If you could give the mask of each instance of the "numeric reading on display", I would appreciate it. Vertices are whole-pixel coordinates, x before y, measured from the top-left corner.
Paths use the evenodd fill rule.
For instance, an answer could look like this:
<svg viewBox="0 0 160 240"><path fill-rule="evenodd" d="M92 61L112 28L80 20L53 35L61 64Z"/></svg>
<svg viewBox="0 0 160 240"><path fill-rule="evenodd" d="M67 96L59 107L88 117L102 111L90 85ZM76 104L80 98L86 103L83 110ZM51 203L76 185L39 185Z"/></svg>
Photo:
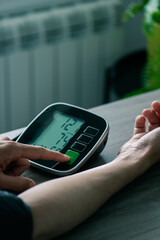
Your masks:
<svg viewBox="0 0 160 240"><path fill-rule="evenodd" d="M52 150L60 152L67 144L70 140L76 133L81 127L84 123L84 121L82 120L71 116L60 112L56 112L53 117L53 119L50 123L39 135L34 141L29 142L29 144L34 145L41 146L46 148Z"/></svg>

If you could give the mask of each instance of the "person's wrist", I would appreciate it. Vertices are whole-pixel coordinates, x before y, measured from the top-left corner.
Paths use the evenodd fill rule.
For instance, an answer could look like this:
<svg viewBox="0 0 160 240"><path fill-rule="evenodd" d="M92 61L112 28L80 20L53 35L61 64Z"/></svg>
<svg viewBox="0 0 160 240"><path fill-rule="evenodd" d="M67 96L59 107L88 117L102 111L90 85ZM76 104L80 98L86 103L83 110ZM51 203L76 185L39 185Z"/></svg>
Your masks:
<svg viewBox="0 0 160 240"><path fill-rule="evenodd" d="M118 191L144 173L149 167L147 153L144 153L144 151L142 151L130 148L130 149L121 152L113 161L108 164L101 166L101 175L106 181L108 185L108 178L109 180L109 185L108 187L109 191L108 195L111 196Z"/></svg>
<svg viewBox="0 0 160 240"><path fill-rule="evenodd" d="M153 165L150 160L151 152L151 150L149 146L144 147L146 148L140 149L137 148L129 149L129 151L125 151L120 153L115 159L115 161L130 172L130 174L136 177L142 174Z"/></svg>

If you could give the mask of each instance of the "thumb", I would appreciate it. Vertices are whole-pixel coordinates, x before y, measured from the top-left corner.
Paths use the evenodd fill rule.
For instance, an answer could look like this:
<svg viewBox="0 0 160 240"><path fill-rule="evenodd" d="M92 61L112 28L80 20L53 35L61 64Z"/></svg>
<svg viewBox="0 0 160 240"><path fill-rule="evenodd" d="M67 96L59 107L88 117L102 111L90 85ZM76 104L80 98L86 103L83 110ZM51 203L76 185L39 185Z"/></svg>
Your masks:
<svg viewBox="0 0 160 240"><path fill-rule="evenodd" d="M0 177L0 189L11 190L11 191L20 192L24 191L34 186L35 184L33 180L25 177L17 176L13 176L7 175L2 173Z"/></svg>

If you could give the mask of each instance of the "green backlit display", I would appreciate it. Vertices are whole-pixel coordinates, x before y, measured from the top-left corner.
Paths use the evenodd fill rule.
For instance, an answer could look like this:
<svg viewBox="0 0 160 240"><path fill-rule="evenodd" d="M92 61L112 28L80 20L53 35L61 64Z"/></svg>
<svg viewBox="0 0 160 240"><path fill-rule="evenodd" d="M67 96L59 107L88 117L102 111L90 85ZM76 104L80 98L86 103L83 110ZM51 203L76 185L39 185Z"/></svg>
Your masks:
<svg viewBox="0 0 160 240"><path fill-rule="evenodd" d="M79 119L63 113L57 112L56 112L53 117L53 119L49 124L38 136L38 137L33 140L34 141L29 142L29 144L34 145L45 147L45 148L60 152L67 144L71 138L75 135L78 130L80 129L84 122L83 120Z"/></svg>

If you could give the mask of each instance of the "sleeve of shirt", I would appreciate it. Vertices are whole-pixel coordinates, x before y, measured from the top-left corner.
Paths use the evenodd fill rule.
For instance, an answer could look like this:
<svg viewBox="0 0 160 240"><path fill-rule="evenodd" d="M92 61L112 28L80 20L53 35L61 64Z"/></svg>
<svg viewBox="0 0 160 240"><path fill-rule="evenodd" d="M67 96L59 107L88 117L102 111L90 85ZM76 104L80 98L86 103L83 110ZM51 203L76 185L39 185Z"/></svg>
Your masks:
<svg viewBox="0 0 160 240"><path fill-rule="evenodd" d="M0 238L8 240L9 239L24 240L28 240L32 239L33 224L32 215L31 211L28 205L15 195L5 191L0 191Z"/></svg>

